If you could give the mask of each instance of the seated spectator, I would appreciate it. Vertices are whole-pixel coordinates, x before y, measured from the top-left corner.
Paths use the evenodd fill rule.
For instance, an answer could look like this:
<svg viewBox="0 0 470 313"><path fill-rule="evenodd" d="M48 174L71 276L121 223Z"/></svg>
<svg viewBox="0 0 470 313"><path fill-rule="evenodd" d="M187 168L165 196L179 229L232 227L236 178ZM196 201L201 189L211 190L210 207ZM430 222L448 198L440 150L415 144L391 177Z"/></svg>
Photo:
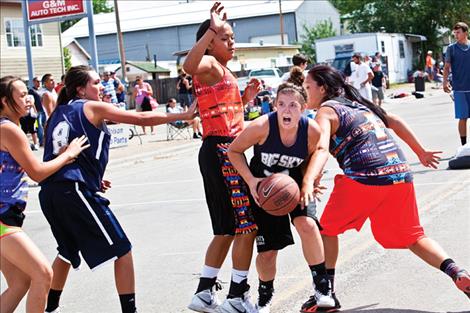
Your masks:
<svg viewBox="0 0 470 313"><path fill-rule="evenodd" d="M103 92L102 101L105 102L112 104L116 107L120 109L126 110L126 105L124 102L114 103L112 101L112 95L109 91L109 90L104 89Z"/></svg>
<svg viewBox="0 0 470 313"><path fill-rule="evenodd" d="M182 123L186 123L191 126L192 126L193 130L193 139L197 139L202 137L200 121L200 118L197 116L190 120L181 121L177 121L172 123L176 126L180 126L184 124ZM170 113L180 113L184 111L184 109L180 106L178 106L175 98L170 98L167 103L167 112Z"/></svg>

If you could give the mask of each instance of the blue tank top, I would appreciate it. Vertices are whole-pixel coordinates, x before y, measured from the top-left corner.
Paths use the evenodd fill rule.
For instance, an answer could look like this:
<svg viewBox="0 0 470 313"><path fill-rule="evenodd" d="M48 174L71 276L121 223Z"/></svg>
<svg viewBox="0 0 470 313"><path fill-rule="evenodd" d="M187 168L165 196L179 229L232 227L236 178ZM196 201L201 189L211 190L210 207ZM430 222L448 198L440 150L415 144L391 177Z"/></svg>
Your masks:
<svg viewBox="0 0 470 313"><path fill-rule="evenodd" d="M86 100L76 99L65 105L58 105L48 121L45 137L46 139L44 149L44 161L48 161L53 159L59 155L62 148L68 145L73 139L84 135L87 137L90 147L84 150L78 157L76 161L63 167L57 172L42 182L41 185L45 185L51 182L69 181L80 182L84 184L90 190L95 192L100 190L101 183L108 160L110 140L111 136L104 122L100 128L96 128L87 118L84 113L84 105Z"/></svg>
<svg viewBox="0 0 470 313"><path fill-rule="evenodd" d="M368 185L389 185L408 182L412 182L412 175L404 155L381 119L365 106L359 103L350 101L343 98L337 98L331 101L328 101L321 105L330 107L335 110L339 118L339 126L337 132L330 138L330 152L337 160L345 175L361 183Z"/></svg>
<svg viewBox="0 0 470 313"><path fill-rule="evenodd" d="M308 118L302 116L299 122L296 141L292 146L287 147L282 143L280 135L277 117L277 112L268 113L269 127L269 133L266 140L263 144L254 146L254 155L250 163L250 168L254 176L259 177L267 177L274 173L283 173L290 176L301 186L303 176L301 170L301 166L308 155Z"/></svg>
<svg viewBox="0 0 470 313"><path fill-rule="evenodd" d="M4 151L0 151L0 215L8 211L12 206L16 206L20 210L25 210L28 193L28 189L27 174L23 169L13 158L9 152ZM6 117L0 117L0 124L11 123Z"/></svg>

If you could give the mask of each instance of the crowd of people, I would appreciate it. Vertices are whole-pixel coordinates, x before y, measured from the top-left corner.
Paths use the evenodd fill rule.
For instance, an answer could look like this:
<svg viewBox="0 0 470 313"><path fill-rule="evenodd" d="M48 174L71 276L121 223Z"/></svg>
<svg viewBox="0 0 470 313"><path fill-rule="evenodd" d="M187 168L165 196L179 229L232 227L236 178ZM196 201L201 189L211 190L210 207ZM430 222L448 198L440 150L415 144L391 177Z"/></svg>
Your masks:
<svg viewBox="0 0 470 313"><path fill-rule="evenodd" d="M136 112L123 110L120 104L125 97L124 85L111 73L106 72L101 76L88 66L72 67L57 86L51 74L35 79L31 90L17 77L7 76L0 79L0 157L2 164L0 184L0 212L1 268L8 285L1 297L0 311L12 313L27 292L26 313L57 312L70 267L77 268L83 259L92 270L108 262L114 262L116 288L123 313L137 313L132 246L123 229L110 209L108 200L98 193L111 188L111 183L103 178L108 158L110 138L105 121L138 125L144 127L168 123L184 123L193 128L194 138L202 138L198 161L211 220L213 237L206 251L199 282L187 308L198 312L269 313L274 295L278 252L293 242L291 223L300 236L306 273L312 280L311 296L300 306L300 312L333 312L342 308L334 284L339 247L339 235L350 229L360 230L366 220L370 220L375 240L386 249L408 249L424 261L450 277L458 288L470 298L470 276L434 241L426 236L420 223L411 170L402 150L390 131L394 131L415 153L424 167L437 168L440 152L426 149L403 119L372 102L372 84L374 77L383 87L379 55L371 65L359 53L353 57L356 68L347 80L342 73L327 65L315 65L306 74L302 62L293 66L285 82L278 87L274 103L264 105L265 114L245 127L244 109L263 90L262 83L253 77L241 94L236 78L226 65L234 56L234 33L220 2L215 2L210 11L210 18L201 24L196 35L196 42L186 57L177 83L178 95L168 100L166 112L156 112L152 86L137 77L133 95L138 107ZM26 175L40 184L39 202L57 244L58 255L51 266L31 239L22 231L27 195ZM300 191L300 203L289 215L277 217L267 214L259 205L257 188L260 180L274 173L285 173L295 179ZM456 103L469 105L466 77L453 67L470 66L470 62L461 62L469 53L468 40L456 47L447 62L461 85L454 83L454 90L462 93ZM334 187L321 218L317 217L316 200L324 190L321 180L329 153L336 159L343 172L335 177ZM220 304L217 294L220 288L217 278L230 248L232 265L230 285L226 298ZM42 127L32 148L18 126L23 116L29 116L26 129L31 131L31 119L35 118ZM249 272L255 244L257 249L258 297L254 303L250 298ZM44 145L43 162L39 162L30 150ZM243 153L251 147L255 148L253 158L248 162ZM315 118L309 117L305 110L316 110ZM468 28L456 28L468 37Z"/></svg>

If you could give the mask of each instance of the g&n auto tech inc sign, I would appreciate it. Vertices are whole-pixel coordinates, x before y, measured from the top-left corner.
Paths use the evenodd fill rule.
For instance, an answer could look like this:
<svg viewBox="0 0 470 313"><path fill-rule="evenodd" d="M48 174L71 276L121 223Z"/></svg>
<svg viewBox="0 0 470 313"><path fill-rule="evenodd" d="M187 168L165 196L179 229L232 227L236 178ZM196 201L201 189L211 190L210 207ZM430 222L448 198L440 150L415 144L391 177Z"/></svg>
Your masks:
<svg viewBox="0 0 470 313"><path fill-rule="evenodd" d="M84 4L84 0L27 0L28 18L29 21L34 21L53 18L87 13Z"/></svg>

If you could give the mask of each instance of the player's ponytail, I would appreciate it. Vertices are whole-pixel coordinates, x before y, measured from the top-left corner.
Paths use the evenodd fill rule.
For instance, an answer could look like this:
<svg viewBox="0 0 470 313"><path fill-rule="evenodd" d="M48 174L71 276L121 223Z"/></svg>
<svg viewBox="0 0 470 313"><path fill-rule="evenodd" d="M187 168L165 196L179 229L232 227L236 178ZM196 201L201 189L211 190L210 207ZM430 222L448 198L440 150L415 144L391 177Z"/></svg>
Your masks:
<svg viewBox="0 0 470 313"><path fill-rule="evenodd" d="M65 76L64 82L64 86L61 90L58 97L57 101L57 105L65 105L69 103L69 101L78 98L77 88L86 86L90 78L89 73L94 70L90 67L85 65L81 65L72 67L68 70Z"/></svg>
<svg viewBox="0 0 470 313"><path fill-rule="evenodd" d="M326 94L323 100L324 101L330 100L339 97L343 97L351 101L355 101L364 105L380 118L388 128L387 116L386 118L387 113L384 109L374 104L370 101L362 97L357 89L345 82L344 76L340 72L328 65L315 65L308 73L311 77L319 86L323 86L326 90Z"/></svg>

